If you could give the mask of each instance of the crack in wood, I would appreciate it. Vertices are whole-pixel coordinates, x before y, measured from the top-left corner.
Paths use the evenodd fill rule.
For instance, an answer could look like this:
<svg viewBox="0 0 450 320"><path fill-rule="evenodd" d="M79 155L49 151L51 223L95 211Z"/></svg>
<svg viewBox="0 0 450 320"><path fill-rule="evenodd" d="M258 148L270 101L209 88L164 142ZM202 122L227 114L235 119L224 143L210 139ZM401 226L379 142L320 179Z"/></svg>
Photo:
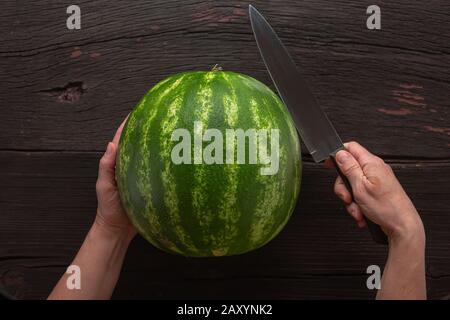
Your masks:
<svg viewBox="0 0 450 320"><path fill-rule="evenodd" d="M84 83L80 81L72 82L67 84L67 85L63 87L59 87L43 90L37 91L41 94L57 97L59 102L75 102L81 99L81 96L88 90Z"/></svg>

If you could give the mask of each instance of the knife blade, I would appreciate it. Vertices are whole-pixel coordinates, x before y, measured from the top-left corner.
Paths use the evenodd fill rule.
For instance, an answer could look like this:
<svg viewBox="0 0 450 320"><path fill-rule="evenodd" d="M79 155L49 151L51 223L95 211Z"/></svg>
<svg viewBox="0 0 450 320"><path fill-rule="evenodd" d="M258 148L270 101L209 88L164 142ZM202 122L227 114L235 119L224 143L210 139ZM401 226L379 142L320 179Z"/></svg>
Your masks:
<svg viewBox="0 0 450 320"><path fill-rule="evenodd" d="M338 172L352 196L354 198L351 186L348 180L340 170L336 162L335 156L337 152L345 148L338 134L326 115L318 104L307 83L303 76L299 71L291 56L273 29L264 17L251 4L249 7L249 15L254 36L259 50L265 65L274 84L283 102L290 112L300 136L305 145L315 162L320 162L331 157ZM373 239L378 243L387 244L387 237L378 225L367 219L366 220Z"/></svg>

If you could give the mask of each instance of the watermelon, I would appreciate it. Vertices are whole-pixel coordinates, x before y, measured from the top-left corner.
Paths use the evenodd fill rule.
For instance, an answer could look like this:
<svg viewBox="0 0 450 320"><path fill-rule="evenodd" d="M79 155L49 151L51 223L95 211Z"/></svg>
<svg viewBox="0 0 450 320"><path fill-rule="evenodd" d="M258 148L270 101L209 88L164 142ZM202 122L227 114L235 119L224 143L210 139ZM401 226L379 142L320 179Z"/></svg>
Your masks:
<svg viewBox="0 0 450 320"><path fill-rule="evenodd" d="M297 201L301 178L301 156L299 140L290 114L277 95L264 84L246 75L216 69L212 71L185 72L171 76L160 82L145 94L130 115L125 125L120 139L116 170L116 178L122 203L131 221L142 236L159 249L176 254L195 257L220 256L241 254L261 247L275 237L283 228L292 214Z"/></svg>

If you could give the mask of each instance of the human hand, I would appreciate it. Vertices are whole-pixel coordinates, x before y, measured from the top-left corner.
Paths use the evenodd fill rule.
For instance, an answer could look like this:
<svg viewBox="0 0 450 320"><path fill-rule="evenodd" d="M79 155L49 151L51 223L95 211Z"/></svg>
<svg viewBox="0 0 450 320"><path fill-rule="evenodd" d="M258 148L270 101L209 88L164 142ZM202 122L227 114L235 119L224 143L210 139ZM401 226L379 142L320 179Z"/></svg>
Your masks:
<svg viewBox="0 0 450 320"><path fill-rule="evenodd" d="M354 197L354 200L341 178L337 177L334 187L334 192L345 204L348 212L356 221L359 227L366 227L364 216L379 225L391 241L400 238L424 237L422 222L413 204L395 176L390 166L385 163L382 159L372 154L359 144L355 142L345 143L346 150L342 150L337 153L336 158L338 165L351 184ZM324 164L328 167L332 166L332 162L328 161Z"/></svg>
<svg viewBox="0 0 450 320"><path fill-rule="evenodd" d="M108 143L107 150L100 160L96 188L98 203L96 218L72 264L78 266L82 271L80 281L83 285L80 290L71 290L67 288L69 274L65 272L47 299L54 300L68 299L72 300L79 299L83 300L92 299L110 299L118 279L129 244L136 234L135 229L128 218L121 202L115 178L115 166L119 140L126 118L119 127L112 141Z"/></svg>
<svg viewBox="0 0 450 320"><path fill-rule="evenodd" d="M112 141L108 143L106 152L105 153L100 160L99 165L98 180L97 178L96 188L98 203L97 213L95 223L104 229L117 233L125 234L130 237L130 241L136 234L136 230L129 220L123 207L120 198L115 177L115 171L116 157L118 148L118 144L122 130L127 119L125 119L117 130Z"/></svg>

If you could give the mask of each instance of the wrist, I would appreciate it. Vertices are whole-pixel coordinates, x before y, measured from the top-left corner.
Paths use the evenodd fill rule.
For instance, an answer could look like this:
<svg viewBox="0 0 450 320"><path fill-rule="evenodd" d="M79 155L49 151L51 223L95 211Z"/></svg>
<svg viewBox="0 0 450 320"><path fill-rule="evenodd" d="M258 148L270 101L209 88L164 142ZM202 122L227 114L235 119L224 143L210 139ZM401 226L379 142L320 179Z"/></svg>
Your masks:
<svg viewBox="0 0 450 320"><path fill-rule="evenodd" d="M390 243L394 246L402 246L412 244L421 247L425 245L425 233L423 225L421 219L416 212L410 216L402 223L397 226L392 232L390 236Z"/></svg>
<svg viewBox="0 0 450 320"><path fill-rule="evenodd" d="M125 226L113 225L105 221L101 214L97 213L94 222L91 228L92 233L98 236L109 240L123 243L128 245L135 236L136 232L132 226Z"/></svg>

